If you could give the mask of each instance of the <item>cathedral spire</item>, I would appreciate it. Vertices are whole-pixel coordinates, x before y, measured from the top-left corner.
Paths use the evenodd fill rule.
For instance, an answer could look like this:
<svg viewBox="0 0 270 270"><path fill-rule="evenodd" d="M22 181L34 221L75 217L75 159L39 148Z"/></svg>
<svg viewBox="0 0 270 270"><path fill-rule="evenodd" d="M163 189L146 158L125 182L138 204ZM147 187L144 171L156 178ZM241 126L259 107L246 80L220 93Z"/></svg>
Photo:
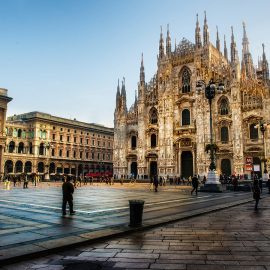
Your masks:
<svg viewBox="0 0 270 270"><path fill-rule="evenodd" d="M263 49L262 62L261 60L262 70L262 77L264 81L268 81L269 79L269 69L268 62L266 58L265 51L265 46L266 45L262 44Z"/></svg>
<svg viewBox="0 0 270 270"><path fill-rule="evenodd" d="M220 41L219 37L218 26L216 26L217 31L216 38L216 47L219 52L220 52Z"/></svg>
<svg viewBox="0 0 270 270"><path fill-rule="evenodd" d="M164 56L164 43L162 31L162 25L161 28L160 38L159 45L159 59L162 59Z"/></svg>
<svg viewBox="0 0 270 270"><path fill-rule="evenodd" d="M171 53L171 39L169 29L169 24L167 24L167 30L166 45L166 54L168 57Z"/></svg>
<svg viewBox="0 0 270 270"><path fill-rule="evenodd" d="M145 75L144 68L143 57L143 53L142 53L140 72L140 84L143 85L145 84Z"/></svg>
<svg viewBox="0 0 270 270"><path fill-rule="evenodd" d="M236 60L236 44L234 38L233 26L231 26L231 63L234 63Z"/></svg>
<svg viewBox="0 0 270 270"><path fill-rule="evenodd" d="M124 76L122 81L121 96L122 102L121 106L122 104L122 108L125 112L127 111L126 100L126 95L125 82L125 78Z"/></svg>
<svg viewBox="0 0 270 270"><path fill-rule="evenodd" d="M224 56L227 61L228 61L228 54L226 42L226 38L224 34Z"/></svg>
<svg viewBox="0 0 270 270"><path fill-rule="evenodd" d="M134 107L137 107L138 101L137 94L137 90L135 90L135 98Z"/></svg>
<svg viewBox="0 0 270 270"><path fill-rule="evenodd" d="M116 97L116 108L118 108L119 104L120 96L120 92L119 79L118 80L117 90Z"/></svg>
<svg viewBox="0 0 270 270"><path fill-rule="evenodd" d="M206 11L204 11L204 22L203 37L203 45L205 46L209 44L209 33L208 26L207 22Z"/></svg>
<svg viewBox="0 0 270 270"><path fill-rule="evenodd" d="M200 26L199 25L198 14L196 14L197 19L196 21L195 36L195 44L196 48L201 48L202 45L201 40Z"/></svg>
<svg viewBox="0 0 270 270"><path fill-rule="evenodd" d="M243 31L242 48L242 64L244 60L244 66L246 70L246 76L250 78L252 78L255 76L255 72L254 68L251 54L249 50L249 43L246 31L246 26L244 22L243 23Z"/></svg>

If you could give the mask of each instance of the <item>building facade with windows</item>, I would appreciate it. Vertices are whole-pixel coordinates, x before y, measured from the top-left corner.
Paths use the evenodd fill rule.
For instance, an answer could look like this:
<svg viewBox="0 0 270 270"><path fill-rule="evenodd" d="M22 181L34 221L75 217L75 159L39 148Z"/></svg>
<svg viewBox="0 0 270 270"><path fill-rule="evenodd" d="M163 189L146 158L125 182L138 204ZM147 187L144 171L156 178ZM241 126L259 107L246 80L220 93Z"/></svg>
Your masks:
<svg viewBox="0 0 270 270"><path fill-rule="evenodd" d="M162 176L179 176L188 177L194 174L206 175L209 169L210 159L208 151L210 142L210 130L209 103L203 92L199 92L197 86L199 81L203 81L207 85L212 78L216 84L224 83L226 89L221 93L217 92L212 102L213 122L213 132L215 147L215 156L218 173L233 174L249 174L252 169L259 173L263 171L264 158L270 158L270 133L266 130L263 135L259 127L260 123L270 124L270 106L269 69L263 46L263 52L256 68L253 64L245 24L243 24L242 61L239 60L233 30L231 34L230 53L230 58L225 39L222 52L218 31L215 46L210 42L207 19L205 14L202 39L198 15L195 30L195 44L184 39L172 49L169 27L165 41L161 30L159 45L159 53L157 59L157 70L152 79L146 84L143 57L141 61L140 76L138 87L138 97L135 93L135 100L131 108L127 110L125 82L123 79L121 88L118 81L116 97L116 106L114 116L114 174L119 176L134 174L140 179L149 177L154 174ZM250 157L253 163L251 168L245 163Z"/></svg>
<svg viewBox="0 0 270 270"><path fill-rule="evenodd" d="M13 116L7 118L4 132L6 137L1 172L8 173L39 173L48 179L49 175L62 174L71 174L76 176L90 172L103 172L112 173L113 167L112 163L113 153L113 129L101 125L85 123L80 121L67 119L40 112L32 112Z"/></svg>

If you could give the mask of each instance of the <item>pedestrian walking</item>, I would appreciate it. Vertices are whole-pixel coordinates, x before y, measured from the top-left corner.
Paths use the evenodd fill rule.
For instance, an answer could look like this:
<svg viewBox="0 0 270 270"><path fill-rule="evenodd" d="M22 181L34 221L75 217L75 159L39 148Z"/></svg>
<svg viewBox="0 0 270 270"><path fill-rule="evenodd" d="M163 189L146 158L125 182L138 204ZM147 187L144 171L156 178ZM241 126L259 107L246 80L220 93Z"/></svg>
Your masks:
<svg viewBox="0 0 270 270"><path fill-rule="evenodd" d="M253 192L253 198L255 201L255 210L259 209L258 208L258 204L260 199L261 199L260 197L261 193L259 185L258 179L255 178L253 182L253 188L252 186Z"/></svg>
<svg viewBox="0 0 270 270"><path fill-rule="evenodd" d="M75 214L75 211L73 209L73 199L74 187L72 183L70 182L71 178L68 176L62 186L63 197L62 208L62 214L65 215L66 215L66 205L68 202L69 206L69 210L71 215Z"/></svg>
<svg viewBox="0 0 270 270"><path fill-rule="evenodd" d="M159 185L158 176L156 175L154 175L153 183L155 188L155 192L159 191L158 190L158 183Z"/></svg>
<svg viewBox="0 0 270 270"><path fill-rule="evenodd" d="M193 190L192 188L191 195L192 195L195 190L197 196L198 191L198 185L199 183L198 178L195 174L192 178L192 184Z"/></svg>
<svg viewBox="0 0 270 270"><path fill-rule="evenodd" d="M237 191L238 187L238 180L236 176L233 176L232 181L233 187L233 191Z"/></svg>
<svg viewBox="0 0 270 270"><path fill-rule="evenodd" d="M24 189L28 188L28 178L27 174L24 174L23 177L23 187Z"/></svg>
<svg viewBox="0 0 270 270"><path fill-rule="evenodd" d="M263 180L261 177L259 180L259 185L261 193L262 193L263 189Z"/></svg>
<svg viewBox="0 0 270 270"><path fill-rule="evenodd" d="M154 176L151 176L150 179L150 185L149 189L150 191L153 190L154 184Z"/></svg>
<svg viewBox="0 0 270 270"><path fill-rule="evenodd" d="M270 178L269 176L267 183L268 190L268 194L270 194Z"/></svg>

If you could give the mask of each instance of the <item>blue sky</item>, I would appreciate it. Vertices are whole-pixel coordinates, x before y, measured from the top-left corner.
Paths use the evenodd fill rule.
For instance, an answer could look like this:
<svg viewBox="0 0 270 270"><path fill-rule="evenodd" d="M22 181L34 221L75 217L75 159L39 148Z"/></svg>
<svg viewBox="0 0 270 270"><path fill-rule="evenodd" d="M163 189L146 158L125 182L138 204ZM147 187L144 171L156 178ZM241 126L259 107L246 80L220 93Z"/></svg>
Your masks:
<svg viewBox="0 0 270 270"><path fill-rule="evenodd" d="M8 108L8 115L23 113L36 110L67 118L88 122L93 122L113 127L113 116L115 105L115 97L118 78L126 77L127 98L128 107L133 103L138 80L141 54L143 51L146 76L146 81L150 80L156 70L156 56L158 52L160 25L166 30L166 26L169 22L173 46L175 38L178 42L184 37L194 42L194 33L196 16L198 12L202 30L204 9L206 10L210 32L210 39L215 45L216 25L218 25L221 39L223 45L223 34L230 42L230 28L233 24L239 53L241 57L242 27L242 21L246 22L247 29L253 60L257 64L258 55L262 54L261 43L265 43L267 57L270 57L270 18L269 14L270 6L270 1L266 0L253 1L249 0L204 1L160 0L0 0L0 13L1 17L0 28L0 87L9 89L9 94L13 99Z"/></svg>

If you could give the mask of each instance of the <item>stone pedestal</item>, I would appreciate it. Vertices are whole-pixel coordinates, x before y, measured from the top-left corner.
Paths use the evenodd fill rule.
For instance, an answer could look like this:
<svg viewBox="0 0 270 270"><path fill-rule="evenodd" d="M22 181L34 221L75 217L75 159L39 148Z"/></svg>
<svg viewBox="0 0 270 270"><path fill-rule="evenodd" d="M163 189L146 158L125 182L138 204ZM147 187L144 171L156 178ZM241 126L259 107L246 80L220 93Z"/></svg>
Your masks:
<svg viewBox="0 0 270 270"><path fill-rule="evenodd" d="M219 180L219 177L216 171L209 171L207 177L207 179L205 185L200 188L200 191L203 192L214 192L218 193L222 192L222 186Z"/></svg>
<svg viewBox="0 0 270 270"><path fill-rule="evenodd" d="M268 181L268 173L263 173L262 177L263 181Z"/></svg>

